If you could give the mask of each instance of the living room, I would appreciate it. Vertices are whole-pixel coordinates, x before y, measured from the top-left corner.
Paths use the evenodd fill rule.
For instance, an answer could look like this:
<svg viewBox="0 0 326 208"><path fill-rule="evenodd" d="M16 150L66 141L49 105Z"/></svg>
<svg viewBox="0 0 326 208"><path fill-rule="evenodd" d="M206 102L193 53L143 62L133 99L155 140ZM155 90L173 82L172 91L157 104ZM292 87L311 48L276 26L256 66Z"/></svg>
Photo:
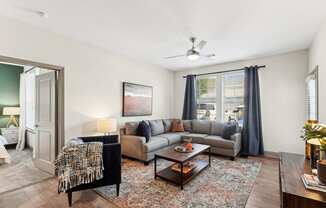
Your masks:
<svg viewBox="0 0 326 208"><path fill-rule="evenodd" d="M110 136L119 135L122 157L120 193L117 198L115 186L95 192L91 189L72 193L72 207L167 207L167 202L170 207L281 207L291 207L289 202L285 205L280 199L279 163L282 152L305 155L305 140L301 138L303 134L303 127L308 119L317 120L321 124L326 122L325 97L324 93L326 72L325 54L326 38L326 4L320 0L314 2L280 1L261 2L256 0L243 2L218 1L214 2L202 1L189 3L185 1L122 2L106 1L87 2L69 1L32 1L26 2L2 0L0 4L0 59L1 63L16 62L37 65L41 63L64 68L64 120L63 141L68 144L71 139L99 135L98 124L104 119L111 119L117 126ZM212 147L211 164L185 185L182 191L177 185L160 178L154 179L155 152L148 159L127 154L120 131L125 129L127 122L162 120L164 126L164 119L183 119L185 109L186 75L196 75L195 83L199 86L200 80L212 80L213 86L210 97L198 96L198 88L193 88L196 95L197 119L228 122L235 120L243 128L243 116L245 104L245 70L257 66L265 66L254 70L258 73L259 104L260 124L261 142L256 143L262 146L264 151L257 154L243 154L242 149L233 156L214 151L214 144L203 143ZM57 194L58 180L55 178L0 194L0 207L69 207L66 194ZM124 100L124 82L151 88L151 108L140 115L124 116L125 105ZM225 76L233 72L242 73L240 96L243 103L236 103L237 109L226 109L224 100ZM307 100L307 78L318 70L314 117L307 116L312 107ZM325 204L326 193L312 191L313 205L302 204L295 207L320 207ZM157 159L158 169L167 164L165 159ZM188 51L198 54L198 60L190 60ZM300 194L308 192L300 178L296 183L303 186ZM244 168L246 174L235 175L236 168ZM191 141L183 140L194 144L201 143L192 136ZM198 156L208 160L207 152ZM147 188L140 188L144 179L151 183L142 184ZM219 182L220 188L214 183L208 186L213 181ZM151 195L150 201L142 200ZM258 126L252 122L248 126ZM309 165L310 160L303 160ZM130 187L137 183L137 188Z"/></svg>

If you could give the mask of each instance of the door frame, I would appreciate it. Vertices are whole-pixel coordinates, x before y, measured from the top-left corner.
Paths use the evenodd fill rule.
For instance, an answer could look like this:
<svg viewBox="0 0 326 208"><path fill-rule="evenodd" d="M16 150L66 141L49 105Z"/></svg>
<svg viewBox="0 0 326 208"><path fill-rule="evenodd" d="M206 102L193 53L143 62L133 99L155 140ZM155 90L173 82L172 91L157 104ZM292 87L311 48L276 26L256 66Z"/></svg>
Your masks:
<svg viewBox="0 0 326 208"><path fill-rule="evenodd" d="M64 146L65 142L65 128L64 119L65 115L64 108L64 67L56 65L46 64L44 63L31 61L23 59L4 56L0 56L0 62L4 62L13 64L24 65L42 68L50 70L53 70L58 72L57 88L57 96L56 117L57 115L56 128L57 133L56 142L56 158L58 154L60 149Z"/></svg>

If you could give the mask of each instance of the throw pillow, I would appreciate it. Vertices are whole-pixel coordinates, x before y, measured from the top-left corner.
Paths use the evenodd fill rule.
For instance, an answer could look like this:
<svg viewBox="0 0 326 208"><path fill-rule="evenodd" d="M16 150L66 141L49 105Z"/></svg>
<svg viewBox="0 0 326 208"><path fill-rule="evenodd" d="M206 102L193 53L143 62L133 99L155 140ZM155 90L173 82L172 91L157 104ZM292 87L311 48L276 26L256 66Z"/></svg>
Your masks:
<svg viewBox="0 0 326 208"><path fill-rule="evenodd" d="M173 120L171 130L171 132L184 132L184 128L183 123L181 120Z"/></svg>
<svg viewBox="0 0 326 208"><path fill-rule="evenodd" d="M144 121L141 121L138 126L137 131L137 136L141 136L146 138L146 142L148 142L150 140L151 136L151 129L149 125Z"/></svg>
<svg viewBox="0 0 326 208"><path fill-rule="evenodd" d="M183 124L184 128L185 131L190 132L192 131L192 121L190 120L183 120Z"/></svg>
<svg viewBox="0 0 326 208"><path fill-rule="evenodd" d="M235 123L226 123L223 128L222 135L221 134L222 138L227 139L231 139L231 136L235 134L236 132L237 134L237 124Z"/></svg>
<svg viewBox="0 0 326 208"><path fill-rule="evenodd" d="M165 119L163 120L164 128L165 132L170 132L171 131L172 121L174 120L170 119Z"/></svg>

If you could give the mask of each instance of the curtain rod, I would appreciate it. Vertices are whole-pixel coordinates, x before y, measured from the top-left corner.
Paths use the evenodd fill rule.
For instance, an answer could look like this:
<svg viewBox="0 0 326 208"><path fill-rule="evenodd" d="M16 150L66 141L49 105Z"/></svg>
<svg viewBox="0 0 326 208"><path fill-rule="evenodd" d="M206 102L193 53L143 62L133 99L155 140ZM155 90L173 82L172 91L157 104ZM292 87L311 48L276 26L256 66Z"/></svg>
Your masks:
<svg viewBox="0 0 326 208"><path fill-rule="evenodd" d="M245 70L246 67L243 68L228 70L213 72L206 73L196 74L194 75L196 76L200 76L207 75L216 74L230 72L241 71ZM267 65L262 65L260 66L256 66L258 69L263 68L267 67L265 66ZM185 78L188 76L183 76L183 78Z"/></svg>

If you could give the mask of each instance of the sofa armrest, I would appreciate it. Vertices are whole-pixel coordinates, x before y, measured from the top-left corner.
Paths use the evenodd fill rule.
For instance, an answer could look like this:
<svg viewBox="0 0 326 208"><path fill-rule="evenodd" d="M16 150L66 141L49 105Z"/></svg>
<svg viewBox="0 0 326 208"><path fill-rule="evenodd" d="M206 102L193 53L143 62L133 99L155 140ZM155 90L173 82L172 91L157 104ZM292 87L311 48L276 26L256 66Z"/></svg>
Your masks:
<svg viewBox="0 0 326 208"><path fill-rule="evenodd" d="M123 135L121 138L121 143L125 142L129 142L136 143L145 144L146 142L146 138L141 136L131 135Z"/></svg>
<svg viewBox="0 0 326 208"><path fill-rule="evenodd" d="M123 155L134 158L139 159L143 158L142 157L143 149L145 147L143 147L146 142L146 141L145 137L130 135L125 135L121 137L122 153Z"/></svg>
<svg viewBox="0 0 326 208"><path fill-rule="evenodd" d="M127 128L123 127L122 128L121 127L119 131L120 133L120 137L127 135L126 134L126 129Z"/></svg>
<svg viewBox="0 0 326 208"><path fill-rule="evenodd" d="M236 134L232 135L230 139L235 142L234 148L234 152L235 156L240 152L242 144L242 136L241 132L237 132L239 133L234 133Z"/></svg>
<svg viewBox="0 0 326 208"><path fill-rule="evenodd" d="M239 141L241 142L241 133L238 132L238 133L233 134L230 138L231 140L236 142Z"/></svg>
<svg viewBox="0 0 326 208"><path fill-rule="evenodd" d="M119 143L115 143L113 144L104 144L103 147L103 163L104 169L103 176L104 174L104 179L108 181L109 180L113 178L115 178L115 180L120 179L118 180L120 183L121 179L121 144Z"/></svg>

